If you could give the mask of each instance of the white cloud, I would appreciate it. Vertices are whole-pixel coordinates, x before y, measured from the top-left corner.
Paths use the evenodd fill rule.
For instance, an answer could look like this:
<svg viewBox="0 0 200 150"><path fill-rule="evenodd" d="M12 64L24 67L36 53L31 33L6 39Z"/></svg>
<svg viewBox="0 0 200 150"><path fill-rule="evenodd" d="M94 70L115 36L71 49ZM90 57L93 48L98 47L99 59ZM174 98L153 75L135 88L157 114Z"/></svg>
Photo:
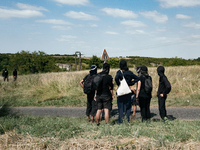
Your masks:
<svg viewBox="0 0 200 150"><path fill-rule="evenodd" d="M142 30L136 30L134 31L127 31L124 33L131 34L148 34Z"/></svg>
<svg viewBox="0 0 200 150"><path fill-rule="evenodd" d="M177 14L176 17L178 19L191 19L192 17L185 15L181 14Z"/></svg>
<svg viewBox="0 0 200 150"><path fill-rule="evenodd" d="M109 34L116 35L120 33L109 31L107 31L106 34Z"/></svg>
<svg viewBox="0 0 200 150"><path fill-rule="evenodd" d="M151 19L158 23L165 23L169 20L168 19L167 15L163 15L154 10L155 11L148 11L139 13L144 16L146 18Z"/></svg>
<svg viewBox="0 0 200 150"><path fill-rule="evenodd" d="M89 4L89 0L53 0L62 4L73 5L88 5Z"/></svg>
<svg viewBox="0 0 200 150"><path fill-rule="evenodd" d="M143 23L139 21L127 20L129 21L125 21L121 22L121 24L133 27L143 27L147 26Z"/></svg>
<svg viewBox="0 0 200 150"><path fill-rule="evenodd" d="M35 17L39 17L44 16L41 12L34 10L23 10L7 9L1 9L0 7L0 18L7 19L5 18L10 18L14 17L19 18L26 18Z"/></svg>
<svg viewBox="0 0 200 150"><path fill-rule="evenodd" d="M64 15L71 18L83 20L99 20L99 18L98 17L83 13L84 12L78 12L70 11L64 14Z"/></svg>
<svg viewBox="0 0 200 150"><path fill-rule="evenodd" d="M95 24L91 24L90 27L97 27L99 26Z"/></svg>
<svg viewBox="0 0 200 150"><path fill-rule="evenodd" d="M55 40L63 42L64 41L70 42L71 39L76 39L77 37L76 36L66 35L62 35L61 38Z"/></svg>
<svg viewBox="0 0 200 150"><path fill-rule="evenodd" d="M49 20L36 20L36 22L46 23L53 24L67 25L72 25L72 24L63 20L51 19L47 19Z"/></svg>
<svg viewBox="0 0 200 150"><path fill-rule="evenodd" d="M165 41L169 39L165 37L164 37L158 37L154 39L157 41Z"/></svg>
<svg viewBox="0 0 200 150"><path fill-rule="evenodd" d="M38 10L48 11L48 10L40 6L40 7L30 5L21 3L18 3L16 4L18 8L28 10L37 10L40 11Z"/></svg>
<svg viewBox="0 0 200 150"><path fill-rule="evenodd" d="M119 9L115 8L116 9L110 8L105 8L101 10L107 13L107 14L112 16L115 17L132 18L137 18L138 15L131 11Z"/></svg>
<svg viewBox="0 0 200 150"><path fill-rule="evenodd" d="M159 32L162 32L166 31L166 27L162 27L164 28L157 28L155 29Z"/></svg>
<svg viewBox="0 0 200 150"><path fill-rule="evenodd" d="M200 5L200 0L157 0L161 2L161 4L160 5L165 8L178 7L182 6L183 7L191 7L195 6Z"/></svg>
<svg viewBox="0 0 200 150"><path fill-rule="evenodd" d="M52 29L63 30L71 30L71 27L58 26L52 26Z"/></svg>
<svg viewBox="0 0 200 150"><path fill-rule="evenodd" d="M200 24L197 24L193 22L185 25L182 26L187 27L189 27L197 29L200 29Z"/></svg>

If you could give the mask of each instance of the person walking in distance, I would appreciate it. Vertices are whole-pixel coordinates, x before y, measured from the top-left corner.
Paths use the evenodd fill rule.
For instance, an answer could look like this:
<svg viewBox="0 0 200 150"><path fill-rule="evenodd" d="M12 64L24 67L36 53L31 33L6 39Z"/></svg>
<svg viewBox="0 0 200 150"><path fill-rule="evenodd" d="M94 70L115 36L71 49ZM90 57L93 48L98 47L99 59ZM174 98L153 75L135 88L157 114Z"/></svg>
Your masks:
<svg viewBox="0 0 200 150"><path fill-rule="evenodd" d="M96 121L98 127L100 124L102 113L104 110L104 118L106 123L110 122L109 121L110 116L110 112L112 109L112 102L114 98L113 95L113 79L111 75L109 75L110 67L111 66L107 63L104 63L102 72L99 73L100 77L101 75L102 77L101 83L95 92L96 93L94 98L97 102L97 106Z"/></svg>
<svg viewBox="0 0 200 150"><path fill-rule="evenodd" d="M171 90L171 85L164 73L165 72L165 68L163 66L159 66L157 69L157 72L160 78L159 79L159 84L157 94L158 100L159 112L161 119L165 121L167 119L167 115L165 103L167 98L167 93L168 95Z"/></svg>
<svg viewBox="0 0 200 150"><path fill-rule="evenodd" d="M97 72L97 67L96 65L92 65L91 68L90 73L83 78L85 79L82 79L79 83L83 89L85 94L87 94L87 103L86 114L88 122L90 122L94 123L95 121L94 117L95 117L97 109L96 101L94 99L95 91L92 86L93 78L96 76ZM91 118L90 120L90 116L91 114Z"/></svg>
<svg viewBox="0 0 200 150"><path fill-rule="evenodd" d="M14 71L13 72L13 76L15 82L17 78L17 72L16 67Z"/></svg>
<svg viewBox="0 0 200 150"><path fill-rule="evenodd" d="M120 70L118 70L115 77L115 81L118 86L120 85L120 81L122 81L123 77L124 77L129 87L133 85L140 80L139 79L132 71L131 72L127 66L127 62L125 60L121 60L119 66L120 64ZM130 118L131 108L131 93L128 94L126 94L121 96L117 96L117 102L119 114L118 121L119 124L122 123L122 120L125 114L129 123Z"/></svg>
<svg viewBox="0 0 200 150"><path fill-rule="evenodd" d="M136 101L139 103L140 109L142 120L142 122L146 120L149 120L151 116L150 113L150 103L152 96L152 80L151 76L149 76L148 72L148 68L146 66L142 66L141 69L141 76L139 78L140 80L138 81L136 93Z"/></svg>
<svg viewBox="0 0 200 150"><path fill-rule="evenodd" d="M2 75L4 79L4 82L7 78L7 83L9 81L8 76L8 71L6 67L5 69L2 74Z"/></svg>

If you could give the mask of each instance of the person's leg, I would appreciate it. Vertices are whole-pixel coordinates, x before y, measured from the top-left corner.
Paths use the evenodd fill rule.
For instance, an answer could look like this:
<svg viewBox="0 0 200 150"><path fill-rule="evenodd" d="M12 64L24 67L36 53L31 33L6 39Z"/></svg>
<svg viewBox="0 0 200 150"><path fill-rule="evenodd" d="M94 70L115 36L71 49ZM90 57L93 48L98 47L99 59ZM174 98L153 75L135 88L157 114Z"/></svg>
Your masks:
<svg viewBox="0 0 200 150"><path fill-rule="evenodd" d="M96 122L98 126L100 124L100 120L101 116L100 118L102 111L101 109L98 109L96 115Z"/></svg>
<svg viewBox="0 0 200 150"><path fill-rule="evenodd" d="M87 105L86 112L87 120L90 121L90 115L92 108L92 104L91 95L89 94L87 94Z"/></svg>
<svg viewBox="0 0 200 150"><path fill-rule="evenodd" d="M93 118L96 116L97 108L97 104L95 100L92 101L92 105L91 118L91 119L94 124L95 119Z"/></svg>
<svg viewBox="0 0 200 150"><path fill-rule="evenodd" d="M150 119L151 118L150 109L150 104L151 98L147 100L147 119Z"/></svg>
<svg viewBox="0 0 200 150"><path fill-rule="evenodd" d="M142 121L142 123L145 119L145 109L144 100L143 99L139 99L139 103L141 115Z"/></svg>
<svg viewBox="0 0 200 150"><path fill-rule="evenodd" d="M110 110L106 108L104 109L105 117L105 122L108 123L109 121L109 115L110 113L109 112Z"/></svg>
<svg viewBox="0 0 200 150"><path fill-rule="evenodd" d="M121 98L122 96L118 97L117 98L118 112L119 114L118 119L118 123L122 123L122 119L124 114L122 113L124 112L123 109L123 99Z"/></svg>
<svg viewBox="0 0 200 150"><path fill-rule="evenodd" d="M165 116L166 118L166 113L165 102L166 98L164 97L160 97L159 95L158 99L159 109L160 116L163 120L164 118Z"/></svg>
<svg viewBox="0 0 200 150"><path fill-rule="evenodd" d="M131 108L131 94L127 94L129 95L126 95L126 114L127 120L129 123L130 118Z"/></svg>

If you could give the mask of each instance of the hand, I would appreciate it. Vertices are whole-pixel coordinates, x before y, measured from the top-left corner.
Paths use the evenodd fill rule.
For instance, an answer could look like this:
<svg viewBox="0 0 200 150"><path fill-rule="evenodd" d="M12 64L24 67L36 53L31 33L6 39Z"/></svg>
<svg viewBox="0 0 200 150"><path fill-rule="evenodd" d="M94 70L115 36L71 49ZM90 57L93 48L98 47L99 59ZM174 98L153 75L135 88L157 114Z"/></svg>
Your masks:
<svg viewBox="0 0 200 150"><path fill-rule="evenodd" d="M114 95L112 95L112 102L114 99Z"/></svg>
<svg viewBox="0 0 200 150"><path fill-rule="evenodd" d="M136 102L139 103L139 98L136 98Z"/></svg>
<svg viewBox="0 0 200 150"><path fill-rule="evenodd" d="M160 97L164 97L164 95L162 94L160 94Z"/></svg>
<svg viewBox="0 0 200 150"><path fill-rule="evenodd" d="M95 94L94 99L96 102L96 96Z"/></svg>

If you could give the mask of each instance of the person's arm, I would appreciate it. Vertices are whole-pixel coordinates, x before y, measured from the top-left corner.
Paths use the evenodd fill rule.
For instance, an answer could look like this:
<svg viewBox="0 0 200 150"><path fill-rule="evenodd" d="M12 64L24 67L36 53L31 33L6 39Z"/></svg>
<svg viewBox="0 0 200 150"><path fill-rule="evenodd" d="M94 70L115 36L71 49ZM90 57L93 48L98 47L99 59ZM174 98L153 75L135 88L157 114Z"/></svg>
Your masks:
<svg viewBox="0 0 200 150"><path fill-rule="evenodd" d="M83 78L79 83L82 88L84 87L83 82L84 82Z"/></svg>
<svg viewBox="0 0 200 150"><path fill-rule="evenodd" d="M131 85L133 85L139 81L139 77L137 76L133 73L132 72L131 78L135 80L131 81Z"/></svg>
<svg viewBox="0 0 200 150"><path fill-rule="evenodd" d="M96 101L96 98L97 90L95 90L94 100Z"/></svg>
<svg viewBox="0 0 200 150"><path fill-rule="evenodd" d="M136 100L138 103L139 100L139 96L138 98L140 91L141 85L141 81L138 81L136 93Z"/></svg>
<svg viewBox="0 0 200 150"><path fill-rule="evenodd" d="M163 93L160 94L161 97L163 97L167 95L171 90L171 85L167 78L168 77L164 77L163 79L165 87L165 91L164 89Z"/></svg>
<svg viewBox="0 0 200 150"><path fill-rule="evenodd" d="M124 79L123 78L123 77L120 71L117 71L115 78L115 81L118 86L120 85L120 80Z"/></svg>

